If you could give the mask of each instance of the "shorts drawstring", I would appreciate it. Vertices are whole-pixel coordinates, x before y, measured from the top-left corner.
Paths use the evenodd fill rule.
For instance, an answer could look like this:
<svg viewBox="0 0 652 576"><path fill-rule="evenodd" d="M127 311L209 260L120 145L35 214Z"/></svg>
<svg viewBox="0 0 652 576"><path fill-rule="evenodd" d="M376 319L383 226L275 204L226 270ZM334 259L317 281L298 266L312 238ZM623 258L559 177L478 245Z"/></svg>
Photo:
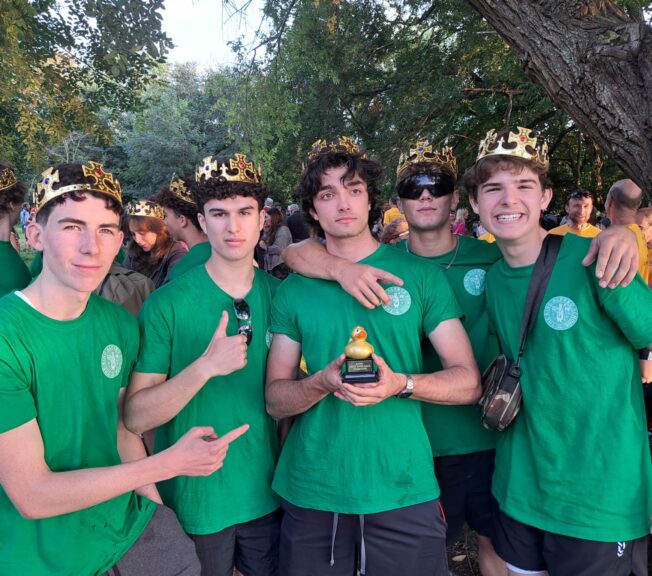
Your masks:
<svg viewBox="0 0 652 576"><path fill-rule="evenodd" d="M361 534L360 562L360 572L361 576L364 576L366 573L366 554L364 536L364 514L359 515Z"/></svg>
<svg viewBox="0 0 652 576"><path fill-rule="evenodd" d="M334 552L335 542L338 524L339 513L334 513L333 520L332 533L331 546L331 550L330 567L334 566L335 561L334 560Z"/></svg>

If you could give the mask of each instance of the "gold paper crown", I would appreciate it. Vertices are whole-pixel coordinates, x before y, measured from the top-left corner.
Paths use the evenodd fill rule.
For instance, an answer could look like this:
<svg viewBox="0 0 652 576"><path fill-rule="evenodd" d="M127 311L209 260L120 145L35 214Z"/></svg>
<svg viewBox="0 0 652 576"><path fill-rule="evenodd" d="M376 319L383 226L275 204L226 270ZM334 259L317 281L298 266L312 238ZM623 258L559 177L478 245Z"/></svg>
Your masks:
<svg viewBox="0 0 652 576"><path fill-rule="evenodd" d="M493 129L488 132L485 138L480 144L476 161L488 156L499 155L515 156L523 159L532 161L546 169L548 168L549 164L547 143L543 143L538 147L536 137L530 136L531 129L521 127L517 127L518 132L500 133L496 133Z"/></svg>
<svg viewBox="0 0 652 576"><path fill-rule="evenodd" d="M418 140L414 146L414 148L410 147L408 155L401 153L397 170L397 176L400 176L403 171L411 165L427 163L438 164L444 168L456 178L457 176L457 162L451 147L446 146L439 150L433 150L433 147L425 140Z"/></svg>
<svg viewBox="0 0 652 576"><path fill-rule="evenodd" d="M174 178L170 183L169 188L173 195L179 199L185 202L190 204L195 205L193 198L189 189L182 178Z"/></svg>
<svg viewBox="0 0 652 576"><path fill-rule="evenodd" d="M206 181L216 178L223 178L225 181L258 184L262 183L262 174L260 167L256 168L253 162L248 162L245 154L240 153L236 153L233 158L228 160L228 163L212 156L208 156L203 159L201 164L196 168L195 179L198 183L203 179Z"/></svg>
<svg viewBox="0 0 652 576"><path fill-rule="evenodd" d="M147 200L141 200L137 201L134 201L127 205L126 210L127 215L132 216L142 216L153 217L162 220L165 218L165 213L163 208L157 203Z"/></svg>
<svg viewBox="0 0 652 576"><path fill-rule="evenodd" d="M15 173L13 169L9 167L6 167L0 170L0 191L4 190L13 186L17 183L17 178Z"/></svg>
<svg viewBox="0 0 652 576"><path fill-rule="evenodd" d="M54 185L60 182L60 172L51 167L43 172L39 181L36 186L33 198L37 212L51 200L68 192L79 191L90 191L107 195L115 199L122 205L122 199L120 183L111 173L105 172L101 164L90 160L88 165L78 165L82 173L77 175L77 182L54 189Z"/></svg>
<svg viewBox="0 0 652 576"><path fill-rule="evenodd" d="M366 152L348 136L343 136L336 139L319 139L313 143L309 152L308 153L308 160L311 161L323 155L331 153L358 155L362 158L366 158Z"/></svg>

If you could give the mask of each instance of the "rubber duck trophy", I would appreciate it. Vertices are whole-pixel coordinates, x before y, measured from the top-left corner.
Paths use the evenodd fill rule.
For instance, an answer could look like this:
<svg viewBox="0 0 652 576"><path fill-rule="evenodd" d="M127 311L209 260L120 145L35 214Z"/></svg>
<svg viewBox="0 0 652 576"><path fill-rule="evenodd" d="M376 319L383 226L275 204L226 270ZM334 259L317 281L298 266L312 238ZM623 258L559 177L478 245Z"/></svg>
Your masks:
<svg viewBox="0 0 652 576"><path fill-rule="evenodd" d="M378 381L378 375L371 356L374 352L374 347L366 341L367 334L362 326L356 326L353 330L349 341L344 350L346 357L344 364L343 381L351 384L372 383Z"/></svg>

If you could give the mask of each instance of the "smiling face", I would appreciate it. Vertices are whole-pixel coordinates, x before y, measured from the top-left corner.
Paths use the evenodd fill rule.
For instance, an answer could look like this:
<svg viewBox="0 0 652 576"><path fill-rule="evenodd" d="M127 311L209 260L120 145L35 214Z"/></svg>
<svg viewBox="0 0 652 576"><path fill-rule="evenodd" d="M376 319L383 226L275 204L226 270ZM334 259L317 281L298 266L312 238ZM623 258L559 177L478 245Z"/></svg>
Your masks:
<svg viewBox="0 0 652 576"><path fill-rule="evenodd" d="M573 198L569 199L565 207L570 219L576 227L584 227L589 221L593 207L593 200L589 197L585 197L583 198Z"/></svg>
<svg viewBox="0 0 652 576"><path fill-rule="evenodd" d="M119 215L106 207L106 199L87 195L84 200L76 201L68 199L63 203L55 206L44 224L34 222L29 225L27 234L31 244L38 250L43 251L43 264L44 274L48 281L78 292L90 293L99 285L106 275L117 254L123 239L123 235L119 228Z"/></svg>
<svg viewBox="0 0 652 576"><path fill-rule="evenodd" d="M252 260L255 247L258 242L264 219L264 210L259 210L258 204L255 198L251 196L235 196L222 199L209 199L204 205L204 213L199 215L200 226L207 235L213 251L221 258L229 261Z"/></svg>
<svg viewBox="0 0 652 576"><path fill-rule="evenodd" d="M369 212L371 208L366 182L356 174L346 178L347 165L328 169L321 175L321 185L313 200L313 207L310 211L311 216L318 222L326 235L335 238L355 238L368 232L368 226Z"/></svg>
<svg viewBox="0 0 652 576"><path fill-rule="evenodd" d="M473 208L479 215L483 226L499 240L507 243L526 239L538 237L540 213L549 205L552 194L551 190L542 188L539 177L533 170L524 166L521 170L515 169L498 169L483 183L477 186L477 198L469 197Z"/></svg>

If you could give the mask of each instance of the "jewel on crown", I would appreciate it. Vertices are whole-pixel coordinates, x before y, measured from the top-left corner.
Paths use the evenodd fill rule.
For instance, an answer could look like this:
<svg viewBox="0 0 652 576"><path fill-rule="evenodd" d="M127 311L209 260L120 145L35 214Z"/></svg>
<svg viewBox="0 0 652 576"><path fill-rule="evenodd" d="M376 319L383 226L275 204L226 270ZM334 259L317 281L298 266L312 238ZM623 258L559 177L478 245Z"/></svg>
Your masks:
<svg viewBox="0 0 652 576"><path fill-rule="evenodd" d="M9 188L17 183L16 175L13 169L9 167L7 167L0 170L0 190L3 190Z"/></svg>
<svg viewBox="0 0 652 576"><path fill-rule="evenodd" d="M493 129L488 132L486 136L480 143L476 161L488 156L497 155L513 156L532 161L547 169L549 164L548 152L548 148L545 142L537 146L537 138L531 136L531 129L518 126L517 128L518 132L506 132L496 133Z"/></svg>
<svg viewBox="0 0 652 576"><path fill-rule="evenodd" d="M233 158L229 159L228 163L220 160L212 156L205 157L197 168L195 174L195 180L198 182L220 178L225 181L258 184L262 183L262 175L260 167L256 168L252 161L248 161L246 155L241 153L236 153Z"/></svg>
<svg viewBox="0 0 652 576"><path fill-rule="evenodd" d="M444 171L448 172L455 177L457 177L457 162L451 147L446 146L438 150L433 150L433 146L429 144L427 140L418 140L414 146L409 148L409 153L400 155L397 171L397 175L400 175L409 165L428 163L441 165Z"/></svg>
<svg viewBox="0 0 652 576"><path fill-rule="evenodd" d="M342 136L335 139L319 139L312 144L307 158L311 161L319 157L330 153L358 155L362 158L366 158L366 153L358 144L354 142L352 138L347 136Z"/></svg>

